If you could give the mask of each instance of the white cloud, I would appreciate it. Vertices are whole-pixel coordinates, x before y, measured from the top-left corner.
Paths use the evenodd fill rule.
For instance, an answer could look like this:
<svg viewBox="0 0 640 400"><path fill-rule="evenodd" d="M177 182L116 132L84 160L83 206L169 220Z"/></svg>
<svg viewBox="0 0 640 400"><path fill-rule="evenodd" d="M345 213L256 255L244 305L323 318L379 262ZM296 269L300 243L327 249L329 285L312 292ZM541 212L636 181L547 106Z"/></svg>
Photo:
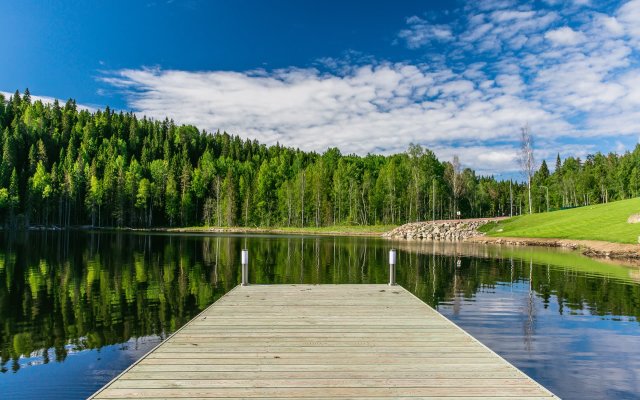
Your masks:
<svg viewBox="0 0 640 400"><path fill-rule="evenodd" d="M631 0L621 6L617 13L617 19L622 23L629 35L630 35L640 40L640 0Z"/></svg>
<svg viewBox="0 0 640 400"><path fill-rule="evenodd" d="M407 19L408 28L400 31L398 35L399 38L405 41L408 48L415 49L424 46L433 42L448 41L453 39L453 34L451 29L449 26L442 24L433 24L417 16L412 16Z"/></svg>
<svg viewBox="0 0 640 400"><path fill-rule="evenodd" d="M595 21L600 29L598 30L604 34L609 34L612 36L619 36L623 35L625 30L623 25L620 23L616 17L600 14L596 16Z"/></svg>
<svg viewBox="0 0 640 400"><path fill-rule="evenodd" d="M321 63L330 73L306 67L238 72L220 71L194 72L145 68L114 71L100 79L124 91L130 106L138 113L160 119L165 116L212 131L221 130L273 144L278 142L308 150L322 151L335 145L346 153L365 154L369 152L388 154L405 151L410 142L431 147L443 160L459 154L463 163L483 173L513 172L518 169L516 159L519 127L526 123L531 126L537 142L538 159L553 162L557 153L584 157L589 151L616 151L617 143L634 142L640 131L640 70L632 31L640 24L632 26L640 0L632 0L612 14L590 8L576 13L576 8L536 9L509 1L489 1L467 6L462 16L449 26L431 23L418 17L411 17L399 37L408 47L430 49L435 42L447 42L429 57L439 61L431 64L381 62L370 58L341 60L327 59ZM465 67L459 65L470 60Z"/></svg>
<svg viewBox="0 0 640 400"><path fill-rule="evenodd" d="M569 27L564 27L549 31L545 33L545 38L553 43L553 44L561 46L570 46L579 44L584 42L585 38L584 34L580 32L576 31Z"/></svg>
<svg viewBox="0 0 640 400"><path fill-rule="evenodd" d="M517 150L510 146L467 146L465 147L435 147L433 150L440 159L449 161L452 160L454 155L458 156L464 166L469 166L473 168L478 175L488 175L504 173L512 173L517 170L513 168L517 163L518 158Z"/></svg>
<svg viewBox="0 0 640 400"><path fill-rule="evenodd" d="M502 3L498 9L488 9L486 4L480 8L479 3L472 6L477 8L471 8L467 17L467 27L460 35L461 43L469 50L478 50L482 52L491 52L498 53L513 49L518 50L527 44L533 44L540 40L535 36L539 31L547 27L559 18L556 12L544 10L520 9L506 9Z"/></svg>
<svg viewBox="0 0 640 400"><path fill-rule="evenodd" d="M568 125L535 104L511 95L518 82L509 82L507 91L501 86L489 85L487 89L480 89L474 82L457 76L449 71L429 71L423 67L405 64L383 64L358 67L344 75L324 74L312 69L279 70L272 73L257 71L243 73L218 71L204 72L166 71L157 69L123 70L102 79L108 83L128 91L130 105L140 113L156 118L170 117L181 123L190 123L211 131L224 130L272 144L277 141L304 149L322 151L335 145L345 152L364 154L371 152L391 154L405 151L410 142L443 149L455 142L463 146L481 145L485 141L514 139L520 125L530 118L534 118L541 133L569 129Z"/></svg>

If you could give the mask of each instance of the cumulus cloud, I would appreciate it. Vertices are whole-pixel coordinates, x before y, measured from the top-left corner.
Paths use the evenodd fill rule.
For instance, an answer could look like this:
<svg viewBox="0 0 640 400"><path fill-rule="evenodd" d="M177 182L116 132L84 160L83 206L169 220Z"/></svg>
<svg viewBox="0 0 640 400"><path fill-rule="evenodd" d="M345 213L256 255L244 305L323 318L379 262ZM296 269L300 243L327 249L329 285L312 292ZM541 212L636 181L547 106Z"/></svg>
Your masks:
<svg viewBox="0 0 640 400"><path fill-rule="evenodd" d="M564 27L549 31L545 33L545 38L553 43L553 44L563 46L571 45L575 45L584 42L585 38L584 34L576 31L569 27Z"/></svg>
<svg viewBox="0 0 640 400"><path fill-rule="evenodd" d="M595 18L595 22L596 26L600 28L599 31L604 34L608 34L612 36L619 36L623 35L625 31L624 26L620 23L616 17L601 14L597 14Z"/></svg>
<svg viewBox="0 0 640 400"><path fill-rule="evenodd" d="M514 168L518 161L518 154L516 149L511 146L474 146L442 147L438 146L433 149L436 154L442 159L447 160L452 160L454 156L458 156L462 163L473 167L477 174L482 175L500 175L504 172L508 175L512 175Z"/></svg>
<svg viewBox="0 0 640 400"><path fill-rule="evenodd" d="M621 6L617 14L618 20L622 23L626 30L628 34L636 39L636 45L640 39L640 0L631 0Z"/></svg>
<svg viewBox="0 0 640 400"><path fill-rule="evenodd" d="M579 14L565 13L559 8L537 9L506 0L492 0L467 6L453 25L436 24L416 16L406 19L407 27L397 35L410 48L422 51L440 51L443 62L428 65L409 62L388 62L360 57L357 61L324 59L322 69L292 67L278 70L230 71L184 71L155 68L124 69L107 73L99 79L124 93L131 108L141 114L160 119L168 116L179 123L193 124L209 131L222 130L271 144L278 142L308 150L322 151L336 145L345 153L396 153L405 151L409 143L418 143L431 148L444 160L458 154L466 165L485 173L517 171L518 129L527 122L531 127L538 143L538 158L553 161L557 153L582 157L594 150L618 150L619 144L635 141L640 131L640 69L637 64L637 45L640 32L636 32L640 0L632 0L613 11L587 9ZM448 55L454 55L456 66L448 65ZM445 41L447 46L430 46Z"/></svg>
<svg viewBox="0 0 640 400"><path fill-rule="evenodd" d="M433 24L417 16L412 16L407 19L408 28L400 31L398 37L403 40L409 49L416 49L431 43L432 42L449 41L453 39L453 34L451 28L444 24Z"/></svg>
<svg viewBox="0 0 640 400"><path fill-rule="evenodd" d="M386 63L356 67L342 75L321 73L313 69L292 69L275 71L229 72L191 72L155 69L123 70L102 79L106 82L127 91L130 105L139 112L155 118L163 118L168 115L180 122L195 124L211 131L222 130L256 138L267 143L281 142L307 150L322 150L335 145L345 152L363 154L373 152L390 154L405 151L410 141L445 149L444 143L480 143L501 138L507 140L514 137L521 122L533 117L545 132L568 129L562 121L531 103L513 96L501 86L492 85L486 90L479 89L474 82L461 78L449 71L431 71L422 66Z"/></svg>
<svg viewBox="0 0 640 400"><path fill-rule="evenodd" d="M518 50L528 45L534 45L541 40L535 35L549 26L560 17L555 11L545 10L519 9L504 8L504 3L496 9L487 9L487 3L480 8L469 8L467 16L467 24L460 34L461 44L466 50L478 50L482 52L492 52L497 53L511 49Z"/></svg>

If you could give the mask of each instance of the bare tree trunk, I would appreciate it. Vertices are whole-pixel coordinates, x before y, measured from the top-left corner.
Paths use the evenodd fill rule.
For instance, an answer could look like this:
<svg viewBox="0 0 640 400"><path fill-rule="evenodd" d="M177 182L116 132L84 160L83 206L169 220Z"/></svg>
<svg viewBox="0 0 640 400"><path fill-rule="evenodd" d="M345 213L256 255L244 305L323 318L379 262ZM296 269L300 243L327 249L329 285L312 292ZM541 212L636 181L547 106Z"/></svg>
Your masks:
<svg viewBox="0 0 640 400"><path fill-rule="evenodd" d="M512 185L512 181L510 180L509 188L510 192L510 217L513 217L513 196Z"/></svg>
<svg viewBox="0 0 640 400"><path fill-rule="evenodd" d="M528 124L521 128L521 139L520 162L523 174L526 176L528 189L529 210L529 214L532 214L532 204L531 187L532 179L536 169L534 156L533 139Z"/></svg>
<svg viewBox="0 0 640 400"><path fill-rule="evenodd" d="M318 185L316 185L316 227L319 227L320 225L320 208L321 204L320 197L320 191Z"/></svg>
<svg viewBox="0 0 640 400"><path fill-rule="evenodd" d="M305 172L303 169L302 176L302 180L301 187L302 185L301 192L301 226L304 227L304 208L305 182Z"/></svg>
<svg viewBox="0 0 640 400"><path fill-rule="evenodd" d="M292 207L292 191L288 191L287 197L288 209L288 219L287 226L289 226L291 225Z"/></svg>
<svg viewBox="0 0 640 400"><path fill-rule="evenodd" d="M216 197L216 224L217 226L221 226L221 217L220 196L221 196L220 189L220 180L219 176L216 176L216 183L215 187Z"/></svg>
<svg viewBox="0 0 640 400"><path fill-rule="evenodd" d="M435 177L432 181L432 220L435 220L436 214L436 186Z"/></svg>
<svg viewBox="0 0 640 400"><path fill-rule="evenodd" d="M248 212L249 208L248 206L249 198L247 194L245 202L245 225L248 226Z"/></svg>
<svg viewBox="0 0 640 400"><path fill-rule="evenodd" d="M531 185L531 176L528 176L528 196L529 210L529 214L532 214L532 204Z"/></svg>

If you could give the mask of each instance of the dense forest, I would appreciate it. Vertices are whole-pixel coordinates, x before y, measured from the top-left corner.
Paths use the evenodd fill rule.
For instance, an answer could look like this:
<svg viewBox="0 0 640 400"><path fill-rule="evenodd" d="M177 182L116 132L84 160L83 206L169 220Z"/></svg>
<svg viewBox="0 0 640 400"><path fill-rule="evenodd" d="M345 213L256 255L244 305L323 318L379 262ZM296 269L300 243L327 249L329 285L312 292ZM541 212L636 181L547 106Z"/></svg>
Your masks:
<svg viewBox="0 0 640 400"><path fill-rule="evenodd" d="M6 98L0 94L0 224L21 227L32 225L123 227L180 226L322 226L336 224L397 224L418 220L454 218L459 210L463 217L486 217L516 214L530 210L526 184L480 176L457 161L439 161L433 152L418 145L411 145L406 153L393 155L343 155L336 147L319 154L277 145L269 146L224 133L209 133L187 125L180 126L169 120L158 121L108 109L91 112L79 109L72 99L63 105L32 100L29 91ZM563 160L558 156L553 174L543 160L531 180L531 208L534 212L599 203L638 196L640 192L640 145L623 155L598 153L583 159L569 157Z"/></svg>

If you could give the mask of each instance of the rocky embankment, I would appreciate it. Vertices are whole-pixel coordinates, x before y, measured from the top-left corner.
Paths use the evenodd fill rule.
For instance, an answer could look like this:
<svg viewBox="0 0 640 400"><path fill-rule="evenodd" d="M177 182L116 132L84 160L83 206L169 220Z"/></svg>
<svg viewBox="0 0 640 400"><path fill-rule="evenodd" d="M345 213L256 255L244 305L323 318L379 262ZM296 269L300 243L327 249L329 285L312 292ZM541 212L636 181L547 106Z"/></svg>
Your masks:
<svg viewBox="0 0 640 400"><path fill-rule="evenodd" d="M460 240L464 240L468 238L483 235L478 229L481 226L498 219L489 217L488 219L443 220L441 221L432 221L409 223L396 228L384 234L383 237L391 239L426 240L436 240L434 241L447 240L451 241Z"/></svg>
<svg viewBox="0 0 640 400"><path fill-rule="evenodd" d="M501 220L506 218L490 218L484 219L449 220L409 223L383 234L383 237L390 239L423 240L440 241L467 241L475 243L498 245L559 247L578 251L587 256L600 259L611 259L631 265L640 266L640 244L628 244L586 240L576 240L545 238L490 237L478 231L478 228L490 222Z"/></svg>

